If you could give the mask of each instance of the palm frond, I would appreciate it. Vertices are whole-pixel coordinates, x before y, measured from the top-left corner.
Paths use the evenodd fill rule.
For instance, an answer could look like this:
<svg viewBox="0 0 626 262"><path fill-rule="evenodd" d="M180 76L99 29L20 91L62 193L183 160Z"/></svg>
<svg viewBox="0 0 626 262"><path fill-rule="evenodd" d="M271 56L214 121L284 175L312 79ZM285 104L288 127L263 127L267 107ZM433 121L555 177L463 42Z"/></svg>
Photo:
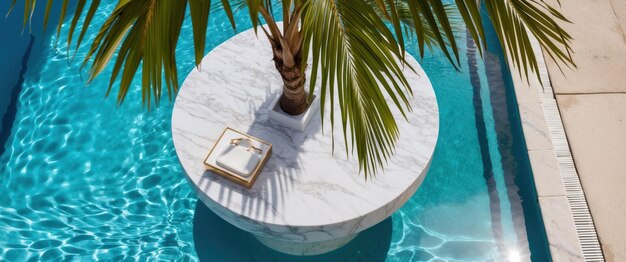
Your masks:
<svg viewBox="0 0 626 262"><path fill-rule="evenodd" d="M269 26L269 31L261 27L273 45L295 47L286 51L296 54L304 66L311 51L313 77L320 73L321 79L311 78L309 94L313 93L316 81L321 81L321 107L330 102L330 121L334 128L334 101L339 103L342 129L346 147L356 151L360 167L366 177L382 166L393 152L398 136L398 127L385 96L389 97L402 114L410 110L408 99L412 91L402 72L404 62L405 36L415 36L422 57L426 48L438 47L455 66L459 65L460 57L456 39L458 35L455 22L459 14L481 53L486 48L485 31L480 6L484 5L506 55L527 79L532 71L539 78L537 61L529 39L531 35L537 38L545 53L554 60L569 66L575 66L570 45L572 38L559 24L568 21L557 9L542 0L455 0L455 6L445 5L442 0L364 0L363 4L355 4L353 0L282 0L284 35L276 25L272 10L275 5L272 0L240 0L236 7L247 7L255 31L264 19ZM178 87L175 52L188 1L193 29L195 59L198 66L204 55L208 20L212 5L210 0L121 0L101 27L90 47L83 65L91 63L90 81L97 76L117 53L107 94L111 91L114 82L121 74L121 81L117 97L118 102L122 103L128 92L132 79L142 65L142 101L149 106L153 98L157 104L161 96L164 77L168 95L172 97ZM68 0L62 0L59 20L55 29L58 35L65 16L72 16L68 38L68 48L73 40L73 35L79 26L79 17L85 17L75 48L79 47L102 0L79 0L73 13L69 9ZM28 25L36 6L37 0L25 0L23 25ZM231 24L235 28L233 11L229 0L219 0ZM44 24L48 23L54 0L48 0L45 9ZM13 0L10 10L14 7L17 0ZM301 29L296 28L300 19Z"/></svg>
<svg viewBox="0 0 626 262"><path fill-rule="evenodd" d="M124 100L128 92L133 78L141 64L142 68L142 102L149 108L152 101L159 103L164 85L167 87L167 94L170 99L176 92L178 88L177 70L175 56L175 50L186 11L187 1L128 0L118 1L118 4L100 28L86 55L83 65L91 64L89 82L100 74L117 52L108 88L107 95L112 91L114 81L121 75L121 80L116 101L121 104ZM198 65L203 57L205 49L207 24L211 6L211 0L189 0L193 31L195 58ZM101 0L91 0L89 5L86 0L78 0L72 18L68 32L68 48L72 43L73 37L78 28L80 17L84 18L76 44L76 49L80 46L93 18L99 7ZM26 0L24 14L24 25L27 25L36 7L36 0ZM68 0L62 0L59 19L56 28L57 37L69 8ZM235 24L234 17L228 0L220 0L234 30ZM44 14L44 27L48 22L50 13L52 12L53 0L48 0ZM89 6L85 15L83 11Z"/></svg>
<svg viewBox="0 0 626 262"><path fill-rule="evenodd" d="M340 107L342 128L346 143L346 147L356 151L360 169L364 172L366 177L383 165L392 153L399 134L397 124L390 108L385 99L385 93L391 98L403 114L410 109L407 96L410 91L410 87L402 72L402 51L388 27L376 14L375 10L369 5L355 5L349 0L339 0L335 1L309 1L306 6L306 14L302 22L304 53L312 52L312 76L320 72L321 78L320 100L322 109L326 103L330 103L330 122L334 125L334 103L336 98ZM311 88L315 86L316 80L314 76L310 82Z"/></svg>
<svg viewBox="0 0 626 262"><path fill-rule="evenodd" d="M133 78L140 64L142 65L142 99L149 109L152 95L156 103L160 101L162 86L162 77L164 72L169 97L177 90L178 83L175 56L175 50L187 6L185 1L170 2L153 0L131 0L120 2L100 29L85 58L85 62L89 61L93 56L94 60L91 67L89 81L93 80L103 70L119 47L119 51L114 66L107 94L111 91L114 82L121 71L121 80L117 98L118 103L123 103Z"/></svg>
<svg viewBox="0 0 626 262"><path fill-rule="evenodd" d="M455 0L456 5L459 12L466 26L468 31L474 40L477 48L482 57L486 41L484 29L479 4L480 6L480 1Z"/></svg>
<svg viewBox="0 0 626 262"><path fill-rule="evenodd" d="M407 3L413 17L414 22L416 26L424 28L426 26L432 29L434 32L435 39L437 44L446 56L455 66L460 63L459 52L452 26L445 7L441 0L407 0ZM416 30L419 47L422 51L427 38L426 38L422 30ZM424 22L421 21L422 17L424 18Z"/></svg>
<svg viewBox="0 0 626 262"><path fill-rule="evenodd" d="M494 25L497 34L505 54L511 59L518 69L520 74L525 74L527 81L529 72L534 72L537 78L540 79L535 53L531 47L529 35L531 34L536 37L544 51L555 61L559 61L569 66L576 66L571 56L572 50L570 46L571 36L561 27L557 21L564 22L569 22L560 12L548 4L541 0L484 0L486 9Z"/></svg>
<svg viewBox="0 0 626 262"><path fill-rule="evenodd" d="M397 16L405 33L409 37L406 41L419 41L418 50L422 58L427 48L432 50L438 44L438 35L432 26L438 26L439 32L444 30L440 23L433 25L429 24L424 15L412 12L407 1L393 1L389 5L385 4L379 4L379 0L366 0L364 1L373 7L381 18L388 21L392 21L390 15ZM449 4L444 6L450 25L456 37L465 31L465 26L462 21L458 11L454 5ZM444 47L449 48L450 44L446 37L444 40ZM396 11L390 11L392 3ZM454 63L454 59L449 61Z"/></svg>
<svg viewBox="0 0 626 262"><path fill-rule="evenodd" d="M204 54L206 40L206 36L205 38L211 7L211 0L189 0L189 6L190 14L192 22L192 26L194 39L194 53L195 61L197 66L200 64ZM226 1L227 5L229 3Z"/></svg>

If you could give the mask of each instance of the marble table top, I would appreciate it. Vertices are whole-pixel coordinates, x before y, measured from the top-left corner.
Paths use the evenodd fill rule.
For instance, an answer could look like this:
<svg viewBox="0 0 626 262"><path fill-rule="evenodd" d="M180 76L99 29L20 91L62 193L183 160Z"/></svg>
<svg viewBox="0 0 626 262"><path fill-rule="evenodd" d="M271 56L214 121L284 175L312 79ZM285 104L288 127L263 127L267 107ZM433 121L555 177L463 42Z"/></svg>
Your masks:
<svg viewBox="0 0 626 262"><path fill-rule="evenodd" d="M407 121L396 112L400 133L400 139L394 157L390 159L384 171L367 180L359 173L356 155L346 155L340 121L336 122L335 131L331 129L327 105L323 128L318 110L304 132L277 125L268 119L268 107L274 97L280 94L282 83L272 61L270 44L262 33L257 37L251 29L235 36L207 54L199 68L195 68L185 80L175 102L172 118L172 132L175 149L186 176L201 200L215 213L238 227L258 235L296 241L322 241L357 233L383 220L404 204L415 192L425 177L437 142L439 122L437 101L430 81L417 61L409 55L407 59L416 72L406 69L405 74L414 92L410 101L412 108ZM226 126L262 139L273 144L273 153L253 187L246 189L204 169L203 160ZM331 146L331 132L334 132L335 146L334 155Z"/></svg>

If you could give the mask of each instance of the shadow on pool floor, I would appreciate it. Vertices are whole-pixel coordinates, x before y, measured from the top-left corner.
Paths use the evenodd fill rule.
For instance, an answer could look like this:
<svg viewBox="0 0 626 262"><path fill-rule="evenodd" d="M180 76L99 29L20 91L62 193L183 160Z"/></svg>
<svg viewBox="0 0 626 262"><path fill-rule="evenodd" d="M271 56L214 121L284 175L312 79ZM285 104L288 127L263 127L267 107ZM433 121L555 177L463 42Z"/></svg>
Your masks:
<svg viewBox="0 0 626 262"><path fill-rule="evenodd" d="M362 232L351 242L341 248L325 254L313 256L292 256L275 251L265 246L257 240L249 233L230 224L219 217L204 205L201 201L197 201L195 210L193 231L196 253L201 261L322 261L326 262L339 261L384 261L387 255L390 246L392 230L392 221L391 217L372 227Z"/></svg>

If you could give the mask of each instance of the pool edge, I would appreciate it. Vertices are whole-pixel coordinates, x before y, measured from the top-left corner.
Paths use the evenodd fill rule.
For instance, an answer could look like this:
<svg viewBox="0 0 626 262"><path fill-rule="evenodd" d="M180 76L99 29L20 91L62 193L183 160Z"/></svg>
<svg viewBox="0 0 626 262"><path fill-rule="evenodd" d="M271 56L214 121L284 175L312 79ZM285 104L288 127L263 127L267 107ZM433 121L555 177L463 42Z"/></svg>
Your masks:
<svg viewBox="0 0 626 262"><path fill-rule="evenodd" d="M565 261L581 259L588 261L605 261L593 222L571 153L552 87L542 51L536 38L530 34L531 43L539 68L540 82L532 76L527 80L522 78L514 66L509 67L513 79L513 83L522 122L522 127L535 183L539 205L548 240L551 256L554 261ZM509 65L514 65L509 59Z"/></svg>

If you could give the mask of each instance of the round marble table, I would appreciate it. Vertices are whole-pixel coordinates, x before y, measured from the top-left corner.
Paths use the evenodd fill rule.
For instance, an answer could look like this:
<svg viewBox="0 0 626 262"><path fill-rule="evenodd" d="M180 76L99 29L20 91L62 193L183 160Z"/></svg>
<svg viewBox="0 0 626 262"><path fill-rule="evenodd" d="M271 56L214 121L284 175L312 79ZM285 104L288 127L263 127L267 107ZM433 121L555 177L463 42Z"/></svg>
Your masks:
<svg viewBox="0 0 626 262"><path fill-rule="evenodd" d="M334 129L335 150L333 155L329 107L319 110L326 110L323 128L318 110L304 131L283 127L268 119L269 104L281 91L282 83L272 61L270 45L263 34L256 36L252 29L239 34L212 50L202 61L200 69L194 69L185 80L175 102L172 117L172 132L175 149L186 176L201 201L224 220L252 234L265 245L285 253L307 255L324 253L344 245L360 232L382 221L403 205L416 191L427 173L437 140L439 123L438 108L432 85L420 65L410 55L407 59L416 72L406 69L405 74L415 94L410 101L412 109L406 121L395 111L401 135L394 157L390 159L384 171L367 180L358 171L356 156L347 156L339 120ZM273 154L252 188L246 189L204 169L203 160L226 126L262 139L273 144Z"/></svg>

